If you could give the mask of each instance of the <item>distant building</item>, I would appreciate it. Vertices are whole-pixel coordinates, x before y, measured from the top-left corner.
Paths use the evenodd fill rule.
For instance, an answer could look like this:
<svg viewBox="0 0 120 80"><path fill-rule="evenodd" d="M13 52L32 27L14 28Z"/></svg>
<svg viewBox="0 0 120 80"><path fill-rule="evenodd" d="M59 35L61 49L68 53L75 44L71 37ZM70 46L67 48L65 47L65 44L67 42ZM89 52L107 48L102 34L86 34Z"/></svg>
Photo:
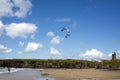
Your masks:
<svg viewBox="0 0 120 80"><path fill-rule="evenodd" d="M112 55L112 60L116 60L116 54L115 51Z"/></svg>

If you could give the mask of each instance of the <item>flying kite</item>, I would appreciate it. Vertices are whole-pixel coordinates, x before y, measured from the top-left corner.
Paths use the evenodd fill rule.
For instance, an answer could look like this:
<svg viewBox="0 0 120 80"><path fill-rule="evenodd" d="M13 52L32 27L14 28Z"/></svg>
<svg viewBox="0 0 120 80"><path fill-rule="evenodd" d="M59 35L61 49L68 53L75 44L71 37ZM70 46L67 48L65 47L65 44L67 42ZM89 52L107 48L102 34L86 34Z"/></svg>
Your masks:
<svg viewBox="0 0 120 80"><path fill-rule="evenodd" d="M70 37L70 30L68 28L64 27L60 30L63 31L61 32L66 31L66 33L65 37L68 38L69 35Z"/></svg>

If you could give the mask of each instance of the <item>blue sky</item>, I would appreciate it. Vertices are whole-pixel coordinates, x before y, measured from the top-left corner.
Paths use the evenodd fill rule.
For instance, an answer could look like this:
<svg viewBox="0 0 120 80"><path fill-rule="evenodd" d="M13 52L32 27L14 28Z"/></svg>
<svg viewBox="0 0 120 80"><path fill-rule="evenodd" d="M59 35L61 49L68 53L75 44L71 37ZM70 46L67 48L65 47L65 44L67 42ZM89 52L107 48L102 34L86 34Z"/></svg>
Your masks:
<svg viewBox="0 0 120 80"><path fill-rule="evenodd" d="M116 51L119 59L120 51L120 1L118 0L0 0L0 38L0 59L18 59L25 58L29 59L33 58L38 59L69 59L67 58L74 59L82 59L93 60L110 59L111 54L115 51ZM67 27L70 31L70 36L67 38L65 38L66 32L61 32L62 27Z"/></svg>

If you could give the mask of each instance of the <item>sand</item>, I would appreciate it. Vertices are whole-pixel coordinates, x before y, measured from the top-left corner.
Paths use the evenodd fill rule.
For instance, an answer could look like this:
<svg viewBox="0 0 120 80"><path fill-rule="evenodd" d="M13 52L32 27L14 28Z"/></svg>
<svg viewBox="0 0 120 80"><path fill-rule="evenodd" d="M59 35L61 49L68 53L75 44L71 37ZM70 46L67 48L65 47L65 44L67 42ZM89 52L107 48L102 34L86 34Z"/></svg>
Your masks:
<svg viewBox="0 0 120 80"><path fill-rule="evenodd" d="M51 77L55 78L54 80L120 80L120 71L110 71L106 70L90 69L46 69L41 71L31 70L24 70L16 72L8 73L0 74L0 80L38 80L38 77L39 79L40 80L52 80L54 79L46 78L48 79L44 78L45 79L41 78L41 79L39 78L40 76L40 72L47 74L50 74Z"/></svg>
<svg viewBox="0 0 120 80"><path fill-rule="evenodd" d="M120 71L112 71L106 70L92 69L47 69L42 71L44 72L42 73L50 74L50 75L58 80L120 80Z"/></svg>

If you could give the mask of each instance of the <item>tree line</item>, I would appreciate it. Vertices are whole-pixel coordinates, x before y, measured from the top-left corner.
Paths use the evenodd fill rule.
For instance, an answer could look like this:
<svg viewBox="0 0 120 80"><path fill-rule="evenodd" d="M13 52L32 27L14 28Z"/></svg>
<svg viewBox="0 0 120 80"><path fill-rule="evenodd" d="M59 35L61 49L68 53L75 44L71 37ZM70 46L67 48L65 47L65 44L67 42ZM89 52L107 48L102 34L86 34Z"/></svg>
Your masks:
<svg viewBox="0 0 120 80"><path fill-rule="evenodd" d="M84 69L89 68L104 69L109 69L111 70L120 69L120 60L103 60L100 62L96 61L80 60L76 60L68 59L64 60L60 59L56 60L52 59L8 59L4 60L0 60L0 67L7 67L22 68L68 68L75 69L73 68L78 69Z"/></svg>

